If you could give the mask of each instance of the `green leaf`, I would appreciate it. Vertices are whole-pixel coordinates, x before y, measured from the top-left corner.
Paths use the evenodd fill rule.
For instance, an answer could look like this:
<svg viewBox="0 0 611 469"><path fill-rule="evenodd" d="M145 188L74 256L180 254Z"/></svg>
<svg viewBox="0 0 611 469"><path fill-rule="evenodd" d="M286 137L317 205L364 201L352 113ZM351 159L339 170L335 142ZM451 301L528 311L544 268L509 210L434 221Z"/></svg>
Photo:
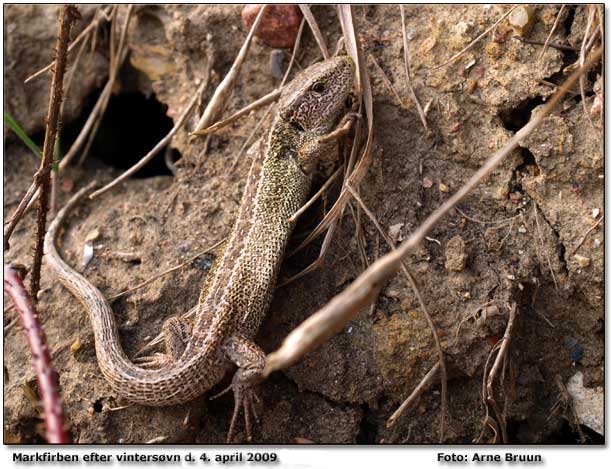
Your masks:
<svg viewBox="0 0 611 469"><path fill-rule="evenodd" d="M15 132L18 137L40 158L42 158L42 153L40 149L30 138L21 127L11 116L4 112L4 123Z"/></svg>
<svg viewBox="0 0 611 469"><path fill-rule="evenodd" d="M53 171L58 174L59 168L59 161L60 161L62 157L61 153L60 132L61 134L59 127L58 129L54 146L54 154Z"/></svg>

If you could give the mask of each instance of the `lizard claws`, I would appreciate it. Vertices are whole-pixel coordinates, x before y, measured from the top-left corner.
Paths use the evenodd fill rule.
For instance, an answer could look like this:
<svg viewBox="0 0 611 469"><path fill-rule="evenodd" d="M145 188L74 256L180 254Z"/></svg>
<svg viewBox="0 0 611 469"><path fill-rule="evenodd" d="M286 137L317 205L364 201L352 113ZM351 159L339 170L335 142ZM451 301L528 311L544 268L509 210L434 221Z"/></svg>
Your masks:
<svg viewBox="0 0 611 469"><path fill-rule="evenodd" d="M252 431L251 416L254 416L256 423L260 422L259 417L256 410L255 403L261 404L261 400L252 385L244 384L235 381L232 385L234 393L234 410L227 437L227 445L233 442L236 432L236 425L241 410L244 411L246 438L247 442L252 442Z"/></svg>
<svg viewBox="0 0 611 469"><path fill-rule="evenodd" d="M133 362L138 364L141 368L160 368L170 363L171 361L167 355L162 353L157 353L147 356L134 358Z"/></svg>

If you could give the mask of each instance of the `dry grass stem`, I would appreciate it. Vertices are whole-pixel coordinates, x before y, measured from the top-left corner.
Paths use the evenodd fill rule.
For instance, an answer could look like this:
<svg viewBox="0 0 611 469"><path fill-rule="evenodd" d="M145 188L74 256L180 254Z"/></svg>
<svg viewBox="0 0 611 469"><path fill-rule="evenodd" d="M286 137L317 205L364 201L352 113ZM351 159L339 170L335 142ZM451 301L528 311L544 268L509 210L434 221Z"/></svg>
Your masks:
<svg viewBox="0 0 611 469"><path fill-rule="evenodd" d="M538 217L538 213L536 204L533 204L534 217L535 219L541 249L544 253L556 290L559 290L559 286L557 282L554 270L551 261L548 251L545 247L543 235L541 227L539 221Z"/></svg>
<svg viewBox="0 0 611 469"><path fill-rule="evenodd" d="M326 44L326 42L311 11L309 6L305 4L298 4L301 10L306 21L307 21L310 28L325 60L329 59L330 57Z"/></svg>
<svg viewBox="0 0 611 469"><path fill-rule="evenodd" d="M425 130L428 131L428 127L426 117L421 105L418 99L412 84L412 80L410 70L409 52L407 35L406 31L405 16L404 6L400 5L403 43L404 57L404 62L407 84L410 94L415 105Z"/></svg>
<svg viewBox="0 0 611 469"><path fill-rule="evenodd" d="M340 167L331 175L323 185L316 193L316 194L309 199L302 207L289 218L289 223L295 223L300 216L326 191L341 172L342 168Z"/></svg>
<svg viewBox="0 0 611 469"><path fill-rule="evenodd" d="M374 56L370 53L368 56L377 72L381 77L383 81L391 93L397 100L401 107L405 107L405 105L393 84L392 84Z"/></svg>
<svg viewBox="0 0 611 469"><path fill-rule="evenodd" d="M478 36L470 43L464 48L449 59L441 64L428 69L432 71L436 70L445 66L453 62L478 43L482 39L486 36L498 26L504 19L508 17L511 13L518 5L514 6L504 14L491 26Z"/></svg>
<svg viewBox="0 0 611 469"><path fill-rule="evenodd" d="M543 48L538 58L539 62L542 59L547 49L552 36L556 29L558 25L560 19L565 8L565 4L562 4L556 16L555 20L549 33L543 45Z"/></svg>
<svg viewBox="0 0 611 469"><path fill-rule="evenodd" d="M255 20L235 60L230 69L222 81L217 87L204 112L195 128L195 132L208 127L218 120L225 108L232 91L238 78L243 64L246 58L254 35L263 17L266 8L265 4L259 11Z"/></svg>
<svg viewBox="0 0 611 469"><path fill-rule="evenodd" d="M114 295L108 297L108 300L114 300L125 295L141 288L166 275L175 271L176 271L189 264L203 255L213 252L214 249L224 242L224 239L211 246L199 252L193 256L181 263L162 272L157 274L135 286Z"/></svg>
<svg viewBox="0 0 611 469"><path fill-rule="evenodd" d="M494 398L494 391L493 387L495 378L501 365L507 357L508 350L511 340L516 314L517 307L514 303L509 309L509 317L505 332L502 341L500 348L486 381L486 400L492 407L500 424L502 440L504 444L508 444L509 442L506 429L506 420L503 413L499 410L498 404Z"/></svg>
<svg viewBox="0 0 611 469"><path fill-rule="evenodd" d="M105 15L103 10L97 10L92 20L78 35L70 44L68 47L68 53L72 51L78 44L82 42L86 43L85 39L88 38L89 34L96 30L98 26L100 21ZM23 83L27 83L48 71L55 65L55 60L50 63L25 79ZM116 6L109 6L107 10L109 13Z"/></svg>
<svg viewBox="0 0 611 469"><path fill-rule="evenodd" d="M367 119L367 127L368 133L364 149L357 165L356 158L358 151L358 143L360 139L360 119L357 124L354 143L349 161L346 167L346 174L344 178L342 191L335 203L319 224L301 244L287 256L290 256L301 250L325 231L335 225L340 218L350 197L350 192L345 188L348 182L354 187L358 187L371 162L373 138L373 102L371 85L360 43L357 38L357 32L353 18L352 10L350 5L338 5L340 22L346 43L346 49L356 64L357 70L355 85L359 93L359 114L362 114L363 105Z"/></svg>
<svg viewBox="0 0 611 469"><path fill-rule="evenodd" d="M485 225L492 225L509 223L522 216L521 214L511 217L503 219L490 221L484 221L480 220L468 215L458 207L455 207L455 210L468 220L478 224Z"/></svg>
<svg viewBox="0 0 611 469"><path fill-rule="evenodd" d="M118 8L114 9L111 22L110 47L109 81L114 82L118 76L119 71L124 59L124 50L126 50L126 39L128 27L131 17L133 11L134 5L130 4L127 9L123 24L119 41L117 48L114 47L114 38L116 34L116 28ZM78 161L78 166L82 165L87 156L94 139L101 124L110 100L111 95L111 91L105 93L100 107L95 117L96 121L89 134L87 143Z"/></svg>
<svg viewBox="0 0 611 469"><path fill-rule="evenodd" d="M228 117L211 125L212 126L195 131L190 134L192 136L201 136L210 134L216 132L222 128L234 122L243 116L248 114L252 111L259 108L264 105L274 102L281 94L281 89L276 89L255 101Z"/></svg>
<svg viewBox="0 0 611 469"><path fill-rule="evenodd" d="M424 377L408 397L391 416L386 423L386 429L394 426L402 414L409 409L418 398L431 384L440 367L440 363L438 361Z"/></svg>
<svg viewBox="0 0 611 469"><path fill-rule="evenodd" d="M439 359L438 363L440 368L441 374L442 391L441 395L442 399L441 412L440 439L443 443L445 427L445 418L447 414L447 374L443 350L440 339L420 290L416 281L408 267L404 259L401 260L401 268L417 298L421 308L432 334ZM348 184L347 187L353 197L358 203L373 223L380 234L389 246L392 251L396 251L396 246L394 242L387 233L381 226L373 213L368 208L357 192Z"/></svg>
<svg viewBox="0 0 611 469"><path fill-rule="evenodd" d="M568 256L568 257L572 257L583 244L592 231L602 222L604 218L604 214L602 214L598 220L589 228L575 247L571 251Z"/></svg>

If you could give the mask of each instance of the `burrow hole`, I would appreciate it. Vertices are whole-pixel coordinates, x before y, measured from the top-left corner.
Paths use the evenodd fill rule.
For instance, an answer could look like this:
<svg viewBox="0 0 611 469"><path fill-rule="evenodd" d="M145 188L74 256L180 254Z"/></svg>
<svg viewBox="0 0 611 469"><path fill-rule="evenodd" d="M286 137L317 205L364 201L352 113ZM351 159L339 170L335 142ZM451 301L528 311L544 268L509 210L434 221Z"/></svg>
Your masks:
<svg viewBox="0 0 611 469"><path fill-rule="evenodd" d="M167 116L167 106L159 102L153 94L148 97L137 91L131 91L111 96L105 113L87 156L87 160L92 159L100 161L110 167L123 171L131 167L150 151L173 127L173 120ZM61 141L62 155L67 152L83 127L101 93L99 89L91 93L86 100L82 113L75 121L64 126L61 133ZM173 175L163 156L167 149L162 149L150 162L133 175L134 178L145 178L163 175ZM169 158L173 163L182 157L177 150L171 148ZM78 161L84 149L84 145L73 161Z"/></svg>

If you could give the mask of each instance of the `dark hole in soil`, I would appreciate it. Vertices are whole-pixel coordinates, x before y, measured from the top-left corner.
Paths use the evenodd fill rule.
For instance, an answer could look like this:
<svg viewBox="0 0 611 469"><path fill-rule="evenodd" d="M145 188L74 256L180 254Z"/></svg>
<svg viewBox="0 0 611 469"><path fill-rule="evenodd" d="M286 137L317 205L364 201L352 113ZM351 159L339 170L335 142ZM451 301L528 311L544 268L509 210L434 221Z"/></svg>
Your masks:
<svg viewBox="0 0 611 469"><path fill-rule="evenodd" d="M97 412L102 412L103 408L103 404L101 399L99 399L95 401L92 406L94 411Z"/></svg>
<svg viewBox="0 0 611 469"><path fill-rule="evenodd" d="M564 24L565 31L567 36L569 35L574 21L577 8L577 6L570 6L567 10L567 15Z"/></svg>
<svg viewBox="0 0 611 469"><path fill-rule="evenodd" d="M375 444L377 437L377 427L376 422L374 416L371 412L369 407L367 404L363 404L361 407L364 416L360 424L359 432L357 435L356 440L357 444Z"/></svg>
<svg viewBox="0 0 611 469"><path fill-rule="evenodd" d="M144 94L137 92L127 92L111 97L106 111L86 159L95 158L116 169L125 170L131 167L151 150L173 127L173 120L166 116L167 107L159 102L153 94L147 98ZM100 89L90 95L79 118L74 122L64 127L61 134L62 154L66 153L82 128L100 94ZM172 174L164 161L164 152L167 150L163 149L146 165L133 175L136 179ZM182 155L172 148L171 160L175 163ZM73 161L79 161L84 145Z"/></svg>
<svg viewBox="0 0 611 469"><path fill-rule="evenodd" d="M507 110L501 111L500 117L505 127L509 130L516 132L522 128L530 119L532 110L544 102L540 96L523 101L514 108Z"/></svg>

